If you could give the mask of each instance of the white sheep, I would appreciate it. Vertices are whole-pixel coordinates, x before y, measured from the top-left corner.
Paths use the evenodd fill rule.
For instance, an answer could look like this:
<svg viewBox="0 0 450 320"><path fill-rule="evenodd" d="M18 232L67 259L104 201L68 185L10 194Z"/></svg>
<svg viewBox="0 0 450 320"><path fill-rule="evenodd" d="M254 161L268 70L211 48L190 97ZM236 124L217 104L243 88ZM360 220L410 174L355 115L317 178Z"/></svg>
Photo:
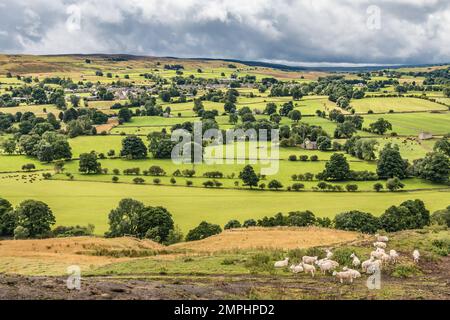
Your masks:
<svg viewBox="0 0 450 320"><path fill-rule="evenodd" d="M275 268L282 268L287 267L289 262L289 258L285 258L285 260L275 262L274 265Z"/></svg>
<svg viewBox="0 0 450 320"><path fill-rule="evenodd" d="M390 250L389 254L391 258L391 262L395 264L396 263L397 263L399 255L396 250Z"/></svg>
<svg viewBox="0 0 450 320"><path fill-rule="evenodd" d="M372 255L369 260L363 261L361 265L362 269L363 272L367 272L368 267L375 261L375 259Z"/></svg>
<svg viewBox="0 0 450 320"><path fill-rule="evenodd" d="M367 274L373 274L377 272L377 271L381 271L382 267L382 261L380 260L375 260L371 262L367 268L366 271Z"/></svg>
<svg viewBox="0 0 450 320"><path fill-rule="evenodd" d="M333 253L328 249L325 250L326 254L326 258L328 259L331 259L333 257Z"/></svg>
<svg viewBox="0 0 450 320"><path fill-rule="evenodd" d="M376 259L381 259L385 253L385 251L381 249L379 251L378 249L376 250L371 252L370 256Z"/></svg>
<svg viewBox="0 0 450 320"><path fill-rule="evenodd" d="M319 263L319 267L323 274L327 274L325 273L330 272L336 268L338 268L337 267L334 261L330 260L326 260L328 261L325 261L320 264Z"/></svg>
<svg viewBox="0 0 450 320"><path fill-rule="evenodd" d="M309 273L314 277L316 271L316 267L315 269L314 265L302 263L302 267L303 267L305 273Z"/></svg>
<svg viewBox="0 0 450 320"><path fill-rule="evenodd" d="M377 248L380 248L385 249L387 246L385 242L376 242L372 244Z"/></svg>
<svg viewBox="0 0 450 320"><path fill-rule="evenodd" d="M335 268L339 267L339 263L337 261L331 260L326 260L329 262L335 267L337 267Z"/></svg>
<svg viewBox="0 0 450 320"><path fill-rule="evenodd" d="M391 261L391 256L388 254L384 253L381 255L381 259L379 260L381 260L383 264L389 264Z"/></svg>
<svg viewBox="0 0 450 320"><path fill-rule="evenodd" d="M333 276L337 277L340 281L342 284L344 281L345 280L343 279L351 281L349 282L352 283L354 278L352 273L348 271L338 272L334 271L333 274Z"/></svg>
<svg viewBox="0 0 450 320"><path fill-rule="evenodd" d="M313 257L307 256L303 256L302 258L302 262L306 264L314 264L318 259L318 257L317 256Z"/></svg>
<svg viewBox="0 0 450 320"><path fill-rule="evenodd" d="M290 270L295 274L300 273L304 271L302 264L298 264L300 265L292 265L290 266Z"/></svg>
<svg viewBox="0 0 450 320"><path fill-rule="evenodd" d="M353 267L359 267L361 263L360 259L353 253L351 253L353 254L349 257L353 259L352 263Z"/></svg>
<svg viewBox="0 0 450 320"><path fill-rule="evenodd" d="M389 240L390 239L386 236L382 236L378 234L375 235L375 236L378 242L388 242Z"/></svg>
<svg viewBox="0 0 450 320"><path fill-rule="evenodd" d="M362 277L361 276L360 272L356 271L358 270L351 269L347 267L344 267L343 270L344 271L352 273L354 279Z"/></svg>
<svg viewBox="0 0 450 320"><path fill-rule="evenodd" d="M412 256L413 254L413 257L414 263L418 263L420 259L420 253L416 248L413 252Z"/></svg>
<svg viewBox="0 0 450 320"><path fill-rule="evenodd" d="M374 261L374 258L371 256L369 260L363 261L361 265L362 269L363 272L367 272L366 271L371 262Z"/></svg>

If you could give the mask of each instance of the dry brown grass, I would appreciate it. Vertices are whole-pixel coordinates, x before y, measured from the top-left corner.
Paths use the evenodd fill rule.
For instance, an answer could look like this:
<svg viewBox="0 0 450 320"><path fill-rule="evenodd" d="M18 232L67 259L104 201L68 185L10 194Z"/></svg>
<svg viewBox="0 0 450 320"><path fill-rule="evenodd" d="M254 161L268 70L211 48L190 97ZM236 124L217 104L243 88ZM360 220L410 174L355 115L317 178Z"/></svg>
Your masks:
<svg viewBox="0 0 450 320"><path fill-rule="evenodd" d="M363 237L360 233L313 227L303 228L256 228L227 230L221 234L200 241L185 243L181 243L171 246L172 249L184 249L195 252L212 252L236 250L261 249L261 248L274 249L284 249L307 248L319 246L330 246L353 241Z"/></svg>
<svg viewBox="0 0 450 320"><path fill-rule="evenodd" d="M358 233L313 227L307 228L255 228L228 230L218 235L199 241L175 244L167 247L151 241L131 238L120 238L110 239L91 237L61 238L38 240L10 240L0 241L0 272L33 275L44 275L65 274L68 266L77 264L83 270L87 270L112 263L137 259L127 256L118 258L113 257L110 253L130 251L155 254L161 251L156 257L161 260L172 260L181 255L213 254L219 252L258 249L284 249L307 248L319 246L331 246L355 241L364 238ZM105 252L100 257L97 252Z"/></svg>
<svg viewBox="0 0 450 320"><path fill-rule="evenodd" d="M105 132L109 133L111 130L119 125L119 120L110 118L106 124L99 125L95 126L96 129L99 134L103 132Z"/></svg>
<svg viewBox="0 0 450 320"><path fill-rule="evenodd" d="M109 239L90 237L79 237L75 238L61 238L37 240L10 240L0 241L0 272L28 274L64 274L67 267L71 265L78 265L83 269L88 269L94 266L101 266L113 262L129 260L131 258L116 258L104 256L96 256L92 255L95 251L103 249L112 251L131 250L141 251L152 250L162 250L164 246L148 240L140 240L132 238L121 238Z"/></svg>

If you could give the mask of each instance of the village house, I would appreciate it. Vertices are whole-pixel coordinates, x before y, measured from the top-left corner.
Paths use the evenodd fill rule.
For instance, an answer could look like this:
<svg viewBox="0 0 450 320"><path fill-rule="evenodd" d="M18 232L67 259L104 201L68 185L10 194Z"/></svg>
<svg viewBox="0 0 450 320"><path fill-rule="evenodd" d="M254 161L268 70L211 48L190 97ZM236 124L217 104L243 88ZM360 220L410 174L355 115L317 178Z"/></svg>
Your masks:
<svg viewBox="0 0 450 320"><path fill-rule="evenodd" d="M318 149L317 144L317 142L310 141L309 139L305 139L304 143L300 145L301 147L302 148L306 150L316 150Z"/></svg>

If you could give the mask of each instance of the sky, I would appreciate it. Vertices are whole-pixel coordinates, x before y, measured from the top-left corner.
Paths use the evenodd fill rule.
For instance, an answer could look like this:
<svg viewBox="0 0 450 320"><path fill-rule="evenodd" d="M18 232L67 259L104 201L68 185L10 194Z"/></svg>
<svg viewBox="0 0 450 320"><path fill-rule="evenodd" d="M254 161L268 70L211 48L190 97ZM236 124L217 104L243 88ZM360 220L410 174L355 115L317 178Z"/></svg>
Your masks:
<svg viewBox="0 0 450 320"><path fill-rule="evenodd" d="M220 58L272 62L293 65L318 66L335 65L350 66L354 65L423 64L450 63L450 0L444 0L13 0L0 0L0 53L13 53L36 54L114 53L153 56Z"/></svg>

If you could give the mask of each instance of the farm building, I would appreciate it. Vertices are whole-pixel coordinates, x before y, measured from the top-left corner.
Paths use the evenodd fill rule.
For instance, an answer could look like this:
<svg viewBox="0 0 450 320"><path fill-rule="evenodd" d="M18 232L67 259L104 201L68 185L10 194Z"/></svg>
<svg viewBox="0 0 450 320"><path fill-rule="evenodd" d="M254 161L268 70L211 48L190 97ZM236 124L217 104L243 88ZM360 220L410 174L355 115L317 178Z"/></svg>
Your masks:
<svg viewBox="0 0 450 320"><path fill-rule="evenodd" d="M318 149L317 144L317 142L310 141L309 139L306 139L302 145L301 143L301 148L308 150L316 150Z"/></svg>
<svg viewBox="0 0 450 320"><path fill-rule="evenodd" d="M433 135L431 133L425 132L423 132L419 134L419 139L422 140L429 140L433 138Z"/></svg>

